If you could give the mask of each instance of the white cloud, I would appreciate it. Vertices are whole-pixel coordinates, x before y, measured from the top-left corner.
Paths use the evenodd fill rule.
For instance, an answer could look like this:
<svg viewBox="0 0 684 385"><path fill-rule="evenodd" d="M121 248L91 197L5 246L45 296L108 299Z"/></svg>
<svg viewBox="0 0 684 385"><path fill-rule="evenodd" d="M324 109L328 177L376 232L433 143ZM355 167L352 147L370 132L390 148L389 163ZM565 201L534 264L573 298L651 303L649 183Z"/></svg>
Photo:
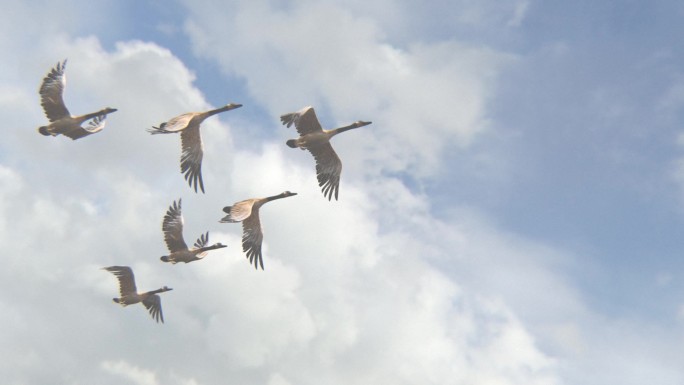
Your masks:
<svg viewBox="0 0 684 385"><path fill-rule="evenodd" d="M291 383L281 376L281 375L277 373L272 376L271 377L268 382L268 385L291 385Z"/></svg>
<svg viewBox="0 0 684 385"><path fill-rule="evenodd" d="M514 5L513 14L507 23L508 26L515 27L519 27L521 24L527 12L530 5L530 0L522 0L524 1L519 1Z"/></svg>
<svg viewBox="0 0 684 385"><path fill-rule="evenodd" d="M434 383L457 383L484 376L500 383L554 383L545 372L554 364L538 352L530 336L503 305L484 309L449 279L421 260L418 253L391 247L397 234L390 228L382 229L372 214L382 209L364 186L351 181L344 185L344 200L332 203L323 199L315 183L312 165L287 161L294 154L282 145L265 144L257 153L230 147L229 135L220 136L212 146L230 150L225 168L230 178L218 178L213 188L223 192L218 202L211 196L190 196L183 204L188 238L209 227L213 238L231 246L224 252L215 252L204 261L185 266L165 266L156 259L164 251L159 228L164 209L179 193L188 198L187 188L176 170L178 143L148 142L136 127L174 110L206 105L192 85L192 76L169 52L152 44L133 42L119 44L109 53L93 38L60 41L78 64L68 68L74 73L72 98L79 100L79 91L114 100L121 113L104 132L79 143L33 135L17 139L15 153L37 137L45 149L40 157L51 160L41 168L2 166L2 201L15 203L3 208L2 237L12 241L8 266L3 272L4 292L10 292L18 277L28 289L17 298L2 297L11 319L26 319L28 328L7 338L9 348L27 339L38 345L19 354L47 367L35 375L22 370L14 376L33 384L59 367L82 373L83 379L97 378L96 366L136 383L161 383L168 379L211 383L231 375L252 384L259 381L309 383L326 377L328 383L365 383L369 380L391 379L394 383L412 383L422 378ZM301 192L298 196L269 204L261 210L265 234L265 272L257 272L247 263L239 247L240 226L218 225L221 206L254 195L272 195L286 189ZM175 288L162 297L166 325L155 325L142 306L120 307L110 302L116 291L115 278L97 268L112 264L133 265L141 291L168 285ZM376 193L387 198L382 210L400 204L408 209L395 215L398 221L425 211L427 205L395 180L388 179ZM159 93L147 109L124 95L144 95L171 85L178 93ZM190 353L183 368L172 364L180 345ZM488 360L517 357L500 367L490 367ZM51 361L49 353L66 344L73 346ZM496 353L492 346L505 345L514 340L519 346ZM96 83L115 91L105 92L87 88ZM170 158L172 165L158 166L153 159ZM57 293L54 301L45 301L42 293ZM99 100L83 98L83 103L105 103ZM200 371L204 367L221 368L217 371ZM417 242L416 251L429 249ZM156 65L167 69L154 74ZM43 304L26 308L21 303Z"/></svg>
<svg viewBox="0 0 684 385"><path fill-rule="evenodd" d="M223 14L199 13L188 19L186 27L198 54L217 60L226 72L245 78L250 93L268 108L273 117L296 110L306 105L314 105L324 126L332 127L363 119L374 121L374 125L362 129L363 133L349 133L357 138L346 138L345 169L355 170L365 168L397 171L409 168L424 174L434 173L439 166L440 154L450 145L466 145L488 125L484 116L484 105L491 93L492 82L501 66L511 59L508 55L451 41L434 44L414 43L405 48L394 47L385 41L374 20L331 3L309 4L299 3L285 9L254 3L240 3L233 8L228 21ZM215 7L211 1L204 1L201 6L194 4L189 11ZM226 36L245 36L249 39L223 38ZM357 143L359 147L355 148L349 143ZM384 151L375 151L381 145Z"/></svg>
<svg viewBox="0 0 684 385"><path fill-rule="evenodd" d="M537 349L532 338L504 305L473 298L473 293L462 291L455 283L422 261L406 244L414 244L417 250L430 250L423 242L412 238L397 244L395 232L380 234L372 214L377 208L355 187L349 185L346 199L332 205L321 197L317 189L286 200L270 203L261 209L266 241L265 271L254 275L242 255L221 262L223 267L207 267L207 275L196 277L193 292L203 298L212 290L209 284L212 279L224 280L222 293L203 300L204 306L216 309L205 332L212 354L226 358L235 369L256 368L293 383L306 383L323 377L327 383L360 383L382 379L396 383L414 383L419 380L435 383L465 383L471 378L488 378L495 383L556 383L553 372L554 363ZM234 162L238 171L247 163L255 173L241 173L233 180L240 186L242 179L268 169L276 185L287 174L290 185L307 185L311 178L300 170L290 173L292 166L282 159L283 150L266 146L262 154L239 154ZM408 212L396 215L405 220Z"/></svg>
<svg viewBox="0 0 684 385"><path fill-rule="evenodd" d="M249 110L240 109L206 122L205 195L192 194L178 171L179 137L151 137L144 129L185 111L209 107L191 72L171 51L150 42L126 41L105 49L98 38L63 33L41 35L36 50L26 50L22 79L4 87L18 96L0 98L0 110L21 129L1 145L5 154L0 160L0 239L5 247L4 267L0 273L0 354L11 358L0 365L0 372L9 383L68 383L207 384L223 382L285 384L519 384L602 383L588 376L603 366L610 372L599 379L620 379L624 370L635 383L663 371L662 384L673 383L682 376L676 362L661 353L651 358L639 348L668 351L673 347L664 336L639 336L640 324L627 322L607 338L615 323L592 314L562 270L573 257L544 244L503 231L470 208L449 207L436 219L429 199L380 171L407 171L418 178L436 172L443 154L467 146L487 129L486 105L499 69L510 57L450 40L434 43L418 40L394 46L377 20L335 4L276 6L246 3L224 12L189 15L187 26L199 53L219 62L226 73L244 78L251 93L273 117L273 137L245 146L248 131L264 123L242 118L236 128L225 124ZM338 141L345 167L340 202L325 201L317 186L311 157L283 146L282 140L295 133L279 126L276 115L313 103L327 126L365 118L375 123ZM34 129L44 121L35 91L41 77L61 58L69 57L67 102L74 113L108 105L118 108L103 132L78 142L39 136ZM198 263L172 266L157 261L165 251L160 229L161 219L169 203L182 196L188 242L209 229L212 239L229 245ZM241 225L218 224L222 207L241 199L276 194L287 189L300 194L262 207L265 271L253 270L240 248ZM117 281L100 267L113 264L132 265L141 291L167 285L175 289L161 296L166 324L155 324L141 305L124 308L112 303ZM7 67L18 73L19 61ZM371 137L363 147L351 145ZM620 334L635 336L623 342ZM391 138L381 146L382 134Z"/></svg>
<svg viewBox="0 0 684 385"><path fill-rule="evenodd" d="M105 361L101 363L100 367L104 370L112 374L114 374L126 379L130 380L131 383L139 385L157 385L159 383L154 372L149 370L141 369L122 360L114 362L110 361Z"/></svg>

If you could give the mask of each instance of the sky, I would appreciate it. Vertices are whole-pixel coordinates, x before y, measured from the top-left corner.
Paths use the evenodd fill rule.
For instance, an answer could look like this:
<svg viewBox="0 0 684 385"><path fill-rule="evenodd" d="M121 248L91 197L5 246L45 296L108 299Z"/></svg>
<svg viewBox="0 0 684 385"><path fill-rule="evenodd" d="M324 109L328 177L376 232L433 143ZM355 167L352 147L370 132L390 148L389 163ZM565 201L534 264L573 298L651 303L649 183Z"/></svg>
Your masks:
<svg viewBox="0 0 684 385"><path fill-rule="evenodd" d="M0 239L4 248L0 284L0 374L5 384L135 384L140 385L293 384L664 385L684 384L681 346L684 341L684 168L684 5L677 1L613 1L463 0L420 3L408 1L229 1L207 0L89 2L80 0L23 2L0 0L5 17L0 29L3 69L0 73L0 110L5 134L0 144ZM297 132L280 124L279 115L313 105L324 128L334 128L363 119L373 124L335 137L332 142L344 165L338 201L325 200L317 184L312 156L284 145ZM42 79L58 61L67 59L65 102L74 115L114 106L104 131L79 140L41 136L35 130L46 122L37 92ZM236 102L244 107L214 116L203 123L205 195L191 191L179 170L180 144L177 135L151 135L145 130L184 112L205 110ZM241 252L241 225L220 223L223 207L244 199L274 195L286 190L299 194L261 207L265 270L256 271ZM172 265L158 261L167 253L160 227L165 211L181 197L187 244L209 230L211 241L228 245L195 263ZM118 295L116 278L100 268L112 265L132 266L140 292L170 286L161 296L165 324L156 324L140 304L122 308L110 300Z"/></svg>

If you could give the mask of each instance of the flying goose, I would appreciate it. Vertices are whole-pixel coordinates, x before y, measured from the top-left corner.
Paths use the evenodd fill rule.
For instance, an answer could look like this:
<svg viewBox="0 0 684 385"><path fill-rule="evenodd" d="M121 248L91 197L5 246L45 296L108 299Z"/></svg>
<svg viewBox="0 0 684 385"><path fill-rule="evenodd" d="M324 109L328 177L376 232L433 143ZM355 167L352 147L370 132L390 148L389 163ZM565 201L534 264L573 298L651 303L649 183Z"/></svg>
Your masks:
<svg viewBox="0 0 684 385"><path fill-rule="evenodd" d="M56 136L62 134L74 140L99 132L105 127L105 123L106 115L117 111L117 109L108 107L96 112L78 116L72 116L69 112L63 100L63 92L66 85L65 68L67 60L65 59L62 63L58 63L48 74L43 80L39 91L41 98L41 104L47 117L50 122L47 126L42 126L38 128L39 133L46 136ZM91 120L88 125L82 127L82 123Z"/></svg>
<svg viewBox="0 0 684 385"><path fill-rule="evenodd" d="M116 276L119 282L119 286L120 298L113 298L113 301L125 307L129 305L141 302L148 310L153 319L159 322L164 322L161 306L161 302L160 297L156 294L172 290L172 289L165 286L159 289L142 293L137 292L134 275L131 268L127 266L111 266L103 268Z"/></svg>
<svg viewBox="0 0 684 385"><path fill-rule="evenodd" d="M244 200L223 208L223 211L228 214L218 222L225 223L230 223L243 222L243 227L242 246L247 258L249 258L250 264L254 263L255 269L258 269L257 262L264 269L261 249L263 237L259 216L259 208L264 204L270 201L297 195L297 193L286 191L280 194L263 198L256 198Z"/></svg>
<svg viewBox="0 0 684 385"><path fill-rule="evenodd" d="M359 121L355 122L350 125L330 130L322 129L312 106L307 106L299 111L282 115L280 118L283 124L289 127L294 124L296 129L301 136L296 139L290 139L285 143L292 148L308 149L315 159L316 165L317 179L324 195L330 200L334 194L336 201L338 198L339 184L342 167L341 161L333 149L330 143L330 139L334 136L342 132L371 124L373 122Z"/></svg>
<svg viewBox="0 0 684 385"><path fill-rule="evenodd" d="M197 240L192 249L188 248L183 238L183 218L181 212L181 198L177 203L174 201L167 211L164 217L162 227L165 242L170 253L168 256L162 256L160 261L174 263L183 262L187 263L201 259L206 256L207 251L227 247L219 242L208 247L209 233L202 234Z"/></svg>
<svg viewBox="0 0 684 385"><path fill-rule="evenodd" d="M198 183L200 189L204 194L204 188L201 173L201 166L203 155L203 145L199 129L202 122L206 119L216 114L238 108L242 106L241 104L235 104L231 103L219 108L203 112L190 112L175 117L166 122L162 123L157 127L153 126L152 129L147 130L152 134L165 134L181 132L181 141L182 151L180 164L181 170L189 184L197 193Z"/></svg>

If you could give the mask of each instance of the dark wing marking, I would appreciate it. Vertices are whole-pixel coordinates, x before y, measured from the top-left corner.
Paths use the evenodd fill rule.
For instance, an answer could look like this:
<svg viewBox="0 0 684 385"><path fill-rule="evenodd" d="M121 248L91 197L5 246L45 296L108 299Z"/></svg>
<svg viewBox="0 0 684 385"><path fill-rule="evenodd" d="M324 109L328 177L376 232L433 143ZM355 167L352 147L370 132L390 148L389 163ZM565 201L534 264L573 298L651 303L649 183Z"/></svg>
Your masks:
<svg viewBox="0 0 684 385"><path fill-rule="evenodd" d="M181 211L181 198L178 202L174 201L167 211L163 219L162 229L164 233L164 239L168 249L171 253L182 250L186 250L187 246L184 240L182 232L183 232L183 223L184 223Z"/></svg>
<svg viewBox="0 0 684 385"><path fill-rule="evenodd" d="M339 185L342 168L342 163L330 144L329 142L321 145L314 147L308 149L314 157L316 162L316 169L318 182L322 189L323 194L331 201L333 194L337 201L338 197Z"/></svg>
<svg viewBox="0 0 684 385"><path fill-rule="evenodd" d="M204 247L207 245L209 239L208 236L208 232L205 232L207 233L201 235L194 244L194 248L196 249Z"/></svg>
<svg viewBox="0 0 684 385"><path fill-rule="evenodd" d="M134 275L131 268L127 266L111 266L109 267L103 268L116 276L119 282L119 288L120 296L123 297L132 294L136 294L137 290L135 282Z"/></svg>
<svg viewBox="0 0 684 385"><path fill-rule="evenodd" d="M181 132L182 155L181 156L181 170L189 184L197 193L198 185L200 189L204 194L204 187L201 173L201 169L203 154L203 146L200 133L200 125L194 125L187 128Z"/></svg>
<svg viewBox="0 0 684 385"><path fill-rule="evenodd" d="M151 294L141 303L146 307L153 319L154 319L158 322L164 323L163 315L161 307L161 300L159 296L155 294Z"/></svg>
<svg viewBox="0 0 684 385"><path fill-rule="evenodd" d="M70 115L70 114L63 100L63 92L66 85L66 79L64 71L65 70L66 60L61 63L58 63L44 78L39 91L41 98L41 104L46 115L50 122L54 122Z"/></svg>
<svg viewBox="0 0 684 385"><path fill-rule="evenodd" d="M254 264L256 270L259 264L263 271L262 246L263 235L258 214L258 208L256 211L245 220L243 222L243 233L242 242L243 250L250 262L250 264Z"/></svg>

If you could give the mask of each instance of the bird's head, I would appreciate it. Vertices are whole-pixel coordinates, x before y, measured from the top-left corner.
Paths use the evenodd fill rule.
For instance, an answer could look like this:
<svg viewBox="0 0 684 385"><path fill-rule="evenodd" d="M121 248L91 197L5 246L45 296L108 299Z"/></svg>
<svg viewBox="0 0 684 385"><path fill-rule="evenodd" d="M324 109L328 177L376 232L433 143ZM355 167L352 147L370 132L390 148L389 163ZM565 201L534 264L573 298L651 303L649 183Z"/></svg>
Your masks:
<svg viewBox="0 0 684 385"><path fill-rule="evenodd" d="M227 104L225 107L228 110L236 109L242 107L242 104L232 103Z"/></svg>
<svg viewBox="0 0 684 385"><path fill-rule="evenodd" d="M287 191L283 191L285 192L281 193L281 196L286 197L288 197L293 196L298 194L293 192Z"/></svg>
<svg viewBox="0 0 684 385"><path fill-rule="evenodd" d="M352 124L356 127L356 128L361 127L372 124L372 122L368 121L358 121Z"/></svg>
<svg viewBox="0 0 684 385"><path fill-rule="evenodd" d="M104 114L107 114L112 113L118 111L116 110L118 109L114 108L107 107L103 110Z"/></svg>

